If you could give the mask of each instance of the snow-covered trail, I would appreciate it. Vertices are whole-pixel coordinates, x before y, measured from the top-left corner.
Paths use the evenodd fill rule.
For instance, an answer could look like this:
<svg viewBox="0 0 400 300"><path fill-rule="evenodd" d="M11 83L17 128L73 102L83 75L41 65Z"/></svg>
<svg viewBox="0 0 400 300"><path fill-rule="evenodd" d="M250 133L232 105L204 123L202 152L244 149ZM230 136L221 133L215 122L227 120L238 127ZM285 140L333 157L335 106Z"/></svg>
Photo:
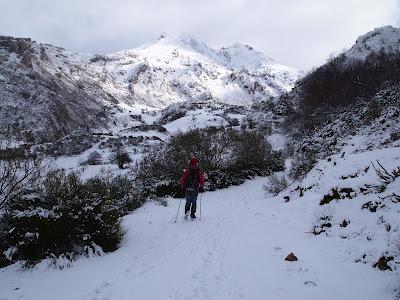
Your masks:
<svg viewBox="0 0 400 300"><path fill-rule="evenodd" d="M35 270L21 273L11 267L0 271L0 299L99 299L172 299L176 300L197 299L253 299L390 299L391 293L388 287L388 273L378 271L367 265L354 263L347 253L345 241L313 236L307 233L310 229L315 206L305 200L286 203L266 197L262 189L263 177L236 187L203 194L202 220L186 221L180 216L177 223L173 223L179 200L170 199L168 207L148 203L124 219L127 230L125 242L120 250L106 256L92 259L81 259L71 268L63 270ZM298 262L287 262L283 260L292 251L300 258Z"/></svg>

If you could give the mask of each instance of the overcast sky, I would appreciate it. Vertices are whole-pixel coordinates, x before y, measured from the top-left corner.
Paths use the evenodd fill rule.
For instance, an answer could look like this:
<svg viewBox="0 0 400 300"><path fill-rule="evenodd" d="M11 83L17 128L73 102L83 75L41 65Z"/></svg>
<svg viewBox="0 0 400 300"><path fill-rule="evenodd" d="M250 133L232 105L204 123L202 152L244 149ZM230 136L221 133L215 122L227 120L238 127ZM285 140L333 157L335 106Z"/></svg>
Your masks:
<svg viewBox="0 0 400 300"><path fill-rule="evenodd" d="M72 51L99 53L109 53L138 46L158 37L162 32L187 33L215 48L231 45L237 42L248 44L279 62L294 67L305 70L325 62L329 55L350 47L358 36L377 27L388 25L400 27L400 0L107 0L69 0L65 1L49 0L0 0L0 34L22 37L30 37L37 41L44 42L63 47Z"/></svg>

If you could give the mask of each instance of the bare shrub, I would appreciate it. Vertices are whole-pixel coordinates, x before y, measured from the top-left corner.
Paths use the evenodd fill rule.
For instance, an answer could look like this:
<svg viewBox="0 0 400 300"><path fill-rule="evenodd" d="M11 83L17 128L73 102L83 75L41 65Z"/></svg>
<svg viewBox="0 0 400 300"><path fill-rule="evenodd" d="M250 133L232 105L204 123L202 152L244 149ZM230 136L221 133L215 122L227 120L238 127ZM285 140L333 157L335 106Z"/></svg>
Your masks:
<svg viewBox="0 0 400 300"><path fill-rule="evenodd" d="M397 180L400 176L400 167L398 167L390 171L389 171L378 161L377 160L375 164L371 162L372 165L379 179L380 183L380 184L369 185L369 184L365 185L366 189L370 191L380 193L384 192L387 188L387 186ZM396 193L392 193L387 196L380 199L389 198L390 198L392 202L399 203L400 201L400 195L394 194Z"/></svg>
<svg viewBox="0 0 400 300"><path fill-rule="evenodd" d="M380 179L380 181L383 183L381 184L387 185L396 180L396 178L400 177L400 167L398 167L395 169L391 171L387 171L378 161L376 162L378 166L371 162L372 165L375 170L376 173Z"/></svg>
<svg viewBox="0 0 400 300"><path fill-rule="evenodd" d="M102 164L103 159L101 154L99 152L95 151L92 151L88 156L87 160L82 163L84 165L98 165Z"/></svg>
<svg viewBox="0 0 400 300"><path fill-rule="evenodd" d="M17 198L26 190L36 185L42 176L42 174L47 167L41 159L15 158L14 159L0 160L0 208Z"/></svg>
<svg viewBox="0 0 400 300"><path fill-rule="evenodd" d="M266 192L275 196L277 195L288 187L288 182L285 176L284 175L280 176L276 174L274 174L269 177L268 182L264 185L264 189Z"/></svg>

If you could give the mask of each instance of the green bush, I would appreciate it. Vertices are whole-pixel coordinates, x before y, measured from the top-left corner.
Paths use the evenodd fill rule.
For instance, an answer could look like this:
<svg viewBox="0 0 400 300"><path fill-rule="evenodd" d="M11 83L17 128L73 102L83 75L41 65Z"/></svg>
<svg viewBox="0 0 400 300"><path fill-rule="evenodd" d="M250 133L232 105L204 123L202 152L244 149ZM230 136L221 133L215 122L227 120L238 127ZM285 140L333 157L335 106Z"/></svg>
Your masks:
<svg viewBox="0 0 400 300"><path fill-rule="evenodd" d="M121 225L121 217L126 211L136 208L141 204L134 195L131 182L125 177L97 177L83 182L77 173L66 174L63 170L57 170L49 173L42 184L36 188L25 192L22 196L7 205L0 221L0 262L2 266L19 261L25 261L27 265L32 265L43 259L63 257L72 260L78 255L86 255L99 254L116 250L121 242L124 232Z"/></svg>

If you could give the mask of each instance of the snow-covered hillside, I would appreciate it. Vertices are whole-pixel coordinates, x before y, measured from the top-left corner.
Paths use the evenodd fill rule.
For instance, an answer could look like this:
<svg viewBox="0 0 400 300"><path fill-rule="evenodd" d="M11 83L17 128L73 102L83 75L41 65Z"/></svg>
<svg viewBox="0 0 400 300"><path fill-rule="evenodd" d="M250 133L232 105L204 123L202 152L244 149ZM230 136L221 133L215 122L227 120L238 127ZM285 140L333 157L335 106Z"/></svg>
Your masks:
<svg viewBox="0 0 400 300"><path fill-rule="evenodd" d="M106 127L109 120L107 112L113 104L113 99L98 87L98 83L94 80L86 80L82 75L86 71L81 59L76 61L74 56L62 49L33 42L29 39L18 39L6 37L0 37L0 137L5 138L14 138L20 141L35 142L43 142L55 140L77 129Z"/></svg>
<svg viewBox="0 0 400 300"><path fill-rule="evenodd" d="M283 66L250 47L239 44L219 50L215 50L187 35L162 35L159 39L142 47L106 55L93 55L72 53L61 48L34 42L29 39L21 39L9 37L0 37L0 99L1 134L7 133L22 139L35 139L38 135L43 140L58 138L70 133L75 129L90 128L107 128L111 118L108 110L121 103L133 107L143 106L155 108L164 108L173 103L186 101L199 102L212 101L230 104L249 105L255 102L275 97L291 89L300 74L297 70Z"/></svg>
<svg viewBox="0 0 400 300"><path fill-rule="evenodd" d="M230 104L247 104L267 98L276 96L291 89L300 74L297 70L278 64L270 58L248 46L239 44L219 50L215 50L185 34L180 35L162 34L160 38L153 42L141 47L112 54L93 57L88 71L109 79L115 86L104 86L107 91L121 101L127 97L134 99L135 103L140 103L155 107L163 107L174 102L189 101L205 101L213 99ZM119 93L114 89L117 85Z"/></svg>
<svg viewBox="0 0 400 300"><path fill-rule="evenodd" d="M346 56L351 59L363 59L372 52L378 52L382 50L389 52L396 52L400 51L400 29L392 26L385 26L383 27L377 28L363 35L358 38L353 46L346 52Z"/></svg>

